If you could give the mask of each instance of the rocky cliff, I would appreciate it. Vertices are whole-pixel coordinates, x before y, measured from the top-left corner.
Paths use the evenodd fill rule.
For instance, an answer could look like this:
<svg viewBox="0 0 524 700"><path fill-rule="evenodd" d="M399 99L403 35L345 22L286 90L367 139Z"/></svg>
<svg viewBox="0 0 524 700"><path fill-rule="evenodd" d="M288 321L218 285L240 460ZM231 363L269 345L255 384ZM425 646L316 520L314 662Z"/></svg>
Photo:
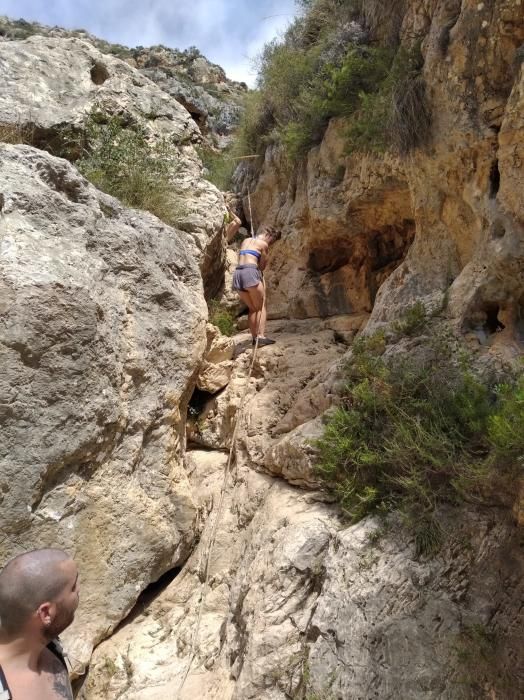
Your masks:
<svg viewBox="0 0 524 700"><path fill-rule="evenodd" d="M129 48L100 39L83 30L68 30L58 27L51 27L35 22L15 20L0 15L0 40L22 40L32 36L42 36L56 38L76 38L91 44L101 52L120 58L157 84L188 110L201 131L209 147L221 149L229 144L242 112L243 98L247 90L246 84L229 80L221 67L208 61L195 47L184 51L161 46Z"/></svg>
<svg viewBox="0 0 524 700"><path fill-rule="evenodd" d="M280 224L288 233L280 246L277 264L272 266L270 287L271 313L298 318L373 310L372 325L391 319L417 299L425 299L430 305L444 294L449 295L450 316L466 331L482 327L488 336L493 334L498 317L507 329L497 341L511 355L518 351L523 338L523 256L521 188L522 184L522 44L524 40L523 9L521 2L455 3L433 2L423 3L408 2L403 17L401 36L404 43L419 41L424 59L423 76L432 113L431 141L427 148L415 150L409 157L345 155L344 120L332 120L320 146L309 153L306 166L289 171L279 145L270 147L256 165L247 164L237 175L238 185L245 193L251 188L254 221ZM442 36L448 37L443 54Z"/></svg>
<svg viewBox="0 0 524 700"><path fill-rule="evenodd" d="M0 100L0 123L30 123L47 146L62 124L80 124L96 98L136 115L157 114L148 126L153 139L167 129L181 156L177 187L188 200L189 214L173 229L147 213L127 209L86 182L70 163L28 145L2 146L1 295L3 450L0 471L2 558L34 545L60 544L75 554L82 573L83 598L76 622L67 635L77 674L89 666L76 691L84 700L174 697L243 700L382 698L483 698L517 700L524 692L522 506L516 481L510 498L439 507L439 519L446 538L437 554L420 555L413 536L395 514L350 525L319 481L315 442L340 388L341 372L356 333L386 327L417 301L466 342L475 364L500 370L521 357L524 339L523 97L524 72L517 58L524 38L524 9L520 0L481 3L408 0L403 6L400 24L391 25L367 2L369 29L384 42L396 31L404 42L420 39L432 120L431 142L408 156L345 154L343 121L332 119L323 139L302 164L290 170L279 145L268 146L259 162L237 172L238 193L250 191L255 223L275 223L285 230L271 257L268 275L270 330L279 343L259 350L250 379L251 345L247 334L226 340L205 323L204 285L223 273L222 201L218 192L202 180L193 147L200 137L188 112L134 68L76 39L37 38L0 44L0 66L5 76L42 74L36 99L20 86ZM240 419L233 471L223 481L233 424ZM64 107L62 69L66 56L77 66ZM110 78L97 86L90 71L101 62ZM417 337L392 351L415 352ZM216 537L206 581L206 557L216 529ZM13 79L13 85L29 85L29 77Z"/></svg>

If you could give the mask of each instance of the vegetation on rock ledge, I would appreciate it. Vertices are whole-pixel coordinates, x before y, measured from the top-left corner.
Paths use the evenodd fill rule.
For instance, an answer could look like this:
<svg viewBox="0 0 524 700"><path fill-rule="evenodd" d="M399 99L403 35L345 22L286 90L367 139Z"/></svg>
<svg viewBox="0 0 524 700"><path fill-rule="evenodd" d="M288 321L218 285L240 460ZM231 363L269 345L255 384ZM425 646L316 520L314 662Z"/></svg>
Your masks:
<svg viewBox="0 0 524 700"><path fill-rule="evenodd" d="M116 197L125 205L149 211L170 225L175 225L181 214L181 207L174 192L173 179L178 170L178 153L173 143L166 138L154 141L150 140L144 126L137 124L124 126L119 118L98 109L93 111L87 122L83 138L85 142L84 155L75 163L82 174L101 190Z"/></svg>
<svg viewBox="0 0 524 700"><path fill-rule="evenodd" d="M234 315L230 310L221 305L219 301L215 299L209 303L209 322L218 328L223 335L230 336L234 335L236 331L236 323Z"/></svg>
<svg viewBox="0 0 524 700"><path fill-rule="evenodd" d="M327 482L350 519L355 522L368 514L398 510L415 533L419 552L429 552L439 545L442 533L436 515L438 506L445 502L480 501L509 490L517 474L524 472L524 374L503 385L483 383L471 369L471 358L457 347L458 341L450 334L441 333L410 348L409 355L387 350L385 334L377 334L357 340L347 370L347 382L340 406L334 410L327 421L324 434L318 445L320 451L319 472Z"/></svg>
<svg viewBox="0 0 524 700"><path fill-rule="evenodd" d="M403 2L392 2L386 14L371 2L364 3L359 0L301 0L303 11L287 31L282 41L275 40L266 45L259 62L258 90L249 96L240 130L242 152L259 153L271 142L283 143L290 161L303 157L314 144L319 144L332 117L344 117L348 120L347 141L348 151L361 150L382 151L391 147L404 154L427 141L431 123L422 74L423 60L419 44L415 43L408 47L398 47L398 33L403 13ZM372 38L371 25L380 21L397 28L394 32L378 41Z"/></svg>

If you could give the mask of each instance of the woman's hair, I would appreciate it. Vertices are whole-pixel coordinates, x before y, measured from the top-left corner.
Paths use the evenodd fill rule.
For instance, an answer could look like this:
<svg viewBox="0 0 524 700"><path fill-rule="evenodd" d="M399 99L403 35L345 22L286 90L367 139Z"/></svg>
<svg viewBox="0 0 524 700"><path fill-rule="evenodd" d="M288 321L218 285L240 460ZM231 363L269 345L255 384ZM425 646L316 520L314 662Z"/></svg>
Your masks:
<svg viewBox="0 0 524 700"><path fill-rule="evenodd" d="M275 228L271 226L266 226L262 229L261 233L264 234L270 238L272 243L273 243L281 238L282 234L280 230Z"/></svg>

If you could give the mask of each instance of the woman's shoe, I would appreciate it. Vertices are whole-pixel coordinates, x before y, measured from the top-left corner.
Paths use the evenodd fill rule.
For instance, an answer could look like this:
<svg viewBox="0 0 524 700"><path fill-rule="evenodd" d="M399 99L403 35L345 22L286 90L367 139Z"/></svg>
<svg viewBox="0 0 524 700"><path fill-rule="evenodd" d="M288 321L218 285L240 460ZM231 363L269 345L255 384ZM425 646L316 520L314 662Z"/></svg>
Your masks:
<svg viewBox="0 0 524 700"><path fill-rule="evenodd" d="M259 337L258 340L258 347L260 347L274 344L277 342L276 341L267 337ZM253 344L256 344L256 341L254 340Z"/></svg>

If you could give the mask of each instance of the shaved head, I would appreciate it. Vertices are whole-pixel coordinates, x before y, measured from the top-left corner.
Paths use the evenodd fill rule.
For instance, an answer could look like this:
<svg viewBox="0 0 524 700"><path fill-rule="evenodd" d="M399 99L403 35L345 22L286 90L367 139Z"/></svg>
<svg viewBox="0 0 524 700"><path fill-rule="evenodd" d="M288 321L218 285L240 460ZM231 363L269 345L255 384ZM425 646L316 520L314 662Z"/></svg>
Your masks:
<svg viewBox="0 0 524 700"><path fill-rule="evenodd" d="M69 555L58 549L41 549L22 554L8 562L0 573L0 630L8 635L16 634L43 603L53 602L60 596L70 579L71 574L66 564L71 562Z"/></svg>

